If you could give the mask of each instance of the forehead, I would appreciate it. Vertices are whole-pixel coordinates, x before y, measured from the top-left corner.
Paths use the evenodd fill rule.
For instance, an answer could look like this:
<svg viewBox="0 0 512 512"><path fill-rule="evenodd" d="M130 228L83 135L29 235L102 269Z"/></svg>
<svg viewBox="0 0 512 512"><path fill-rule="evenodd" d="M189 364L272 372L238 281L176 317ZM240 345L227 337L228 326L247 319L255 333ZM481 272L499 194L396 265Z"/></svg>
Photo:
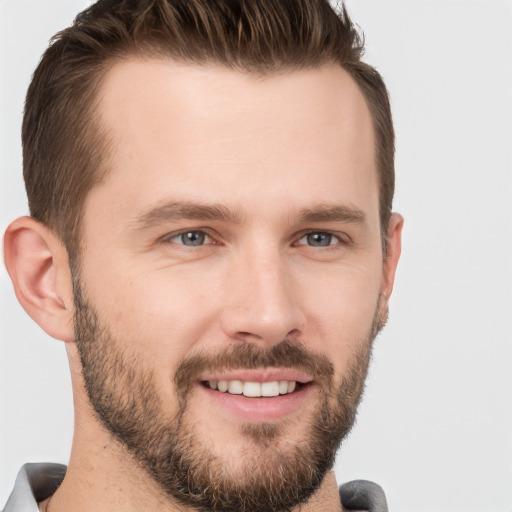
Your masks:
<svg viewBox="0 0 512 512"><path fill-rule="evenodd" d="M181 199L221 203L239 200L238 208L253 199L263 208L270 201L291 203L291 198L299 198L301 202L357 202L357 196L362 194L377 207L378 200L373 127L370 114L362 94L350 75L337 65L265 75L250 74L212 65L195 66L162 59L144 60L133 58L114 65L105 78L99 94L99 114L101 124L111 140L110 171L105 181L98 187L110 188L110 193L125 197L127 206L144 208L176 194Z"/></svg>

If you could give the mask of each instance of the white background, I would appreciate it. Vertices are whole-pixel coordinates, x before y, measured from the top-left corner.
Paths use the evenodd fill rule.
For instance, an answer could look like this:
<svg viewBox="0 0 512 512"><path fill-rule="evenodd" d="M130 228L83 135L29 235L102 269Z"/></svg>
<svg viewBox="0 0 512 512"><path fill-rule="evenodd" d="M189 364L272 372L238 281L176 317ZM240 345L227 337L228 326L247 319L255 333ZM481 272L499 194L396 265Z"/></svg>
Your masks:
<svg viewBox="0 0 512 512"><path fill-rule="evenodd" d="M405 215L404 250L391 307L391 320L377 343L367 390L354 431L341 450L336 467L340 482L356 478L374 479L386 489L391 512L453 512L512 511L512 346L509 333L512 315L512 179L512 2L508 0L347 0L353 18L366 32L367 60L381 71L390 89L397 130L397 189L395 209ZM26 461L67 461L72 434L71 389L63 343L48 338L18 306L3 266L0 270L0 504L5 503L19 467ZM0 230L17 216L28 213L21 177L20 127L23 101L29 78L52 33L69 24L75 14L89 3L85 0L0 0Z"/></svg>

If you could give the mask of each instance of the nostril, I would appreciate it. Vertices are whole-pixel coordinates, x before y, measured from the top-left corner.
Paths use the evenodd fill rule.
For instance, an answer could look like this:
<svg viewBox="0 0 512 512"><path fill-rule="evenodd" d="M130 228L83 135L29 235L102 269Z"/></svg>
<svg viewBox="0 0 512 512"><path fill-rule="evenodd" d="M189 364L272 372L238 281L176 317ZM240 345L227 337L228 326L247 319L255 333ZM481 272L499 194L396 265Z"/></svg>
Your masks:
<svg viewBox="0 0 512 512"><path fill-rule="evenodd" d="M240 337L246 338L249 337L253 337L259 339L263 338L259 335L254 333L242 331L237 333Z"/></svg>
<svg viewBox="0 0 512 512"><path fill-rule="evenodd" d="M256 298L252 304L248 304L248 298L246 303L224 307L220 319L222 331L232 340L266 346L275 345L288 338L298 340L301 336L302 328L305 323L302 311L294 307L284 308L278 305L266 304L261 305Z"/></svg>

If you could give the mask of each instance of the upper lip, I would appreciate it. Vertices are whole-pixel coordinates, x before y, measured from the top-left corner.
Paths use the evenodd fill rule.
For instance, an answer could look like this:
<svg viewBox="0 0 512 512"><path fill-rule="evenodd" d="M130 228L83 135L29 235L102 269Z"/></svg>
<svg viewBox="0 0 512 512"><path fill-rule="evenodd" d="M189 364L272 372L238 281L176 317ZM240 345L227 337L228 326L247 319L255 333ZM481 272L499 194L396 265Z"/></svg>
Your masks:
<svg viewBox="0 0 512 512"><path fill-rule="evenodd" d="M285 381L296 381L304 384L313 381L312 376L302 371L291 368L267 368L263 369L237 369L224 371L217 373L213 372L201 375L199 381L226 381L239 380L245 382L262 382Z"/></svg>

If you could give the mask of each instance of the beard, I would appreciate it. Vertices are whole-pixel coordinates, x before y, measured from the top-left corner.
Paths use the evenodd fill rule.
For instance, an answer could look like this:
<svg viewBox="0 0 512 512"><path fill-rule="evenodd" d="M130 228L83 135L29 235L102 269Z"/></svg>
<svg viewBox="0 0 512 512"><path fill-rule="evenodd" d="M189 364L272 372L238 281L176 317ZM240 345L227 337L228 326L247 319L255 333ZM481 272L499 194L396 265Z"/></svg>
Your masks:
<svg viewBox="0 0 512 512"><path fill-rule="evenodd" d="M123 347L123 341L115 338L84 295L78 279L74 279L75 335L87 394L99 421L161 488L170 499L200 511L227 512L285 512L308 500L320 486L327 472L332 468L337 450L354 423L357 407L361 398L370 358L372 342L384 324L387 313L380 312L379 303L369 332L358 343L358 352L352 357L341 383L334 384L334 366L325 356L310 351L297 341L285 340L267 349L240 342L228 346L221 352L214 354L194 354L181 360L174 373L177 414L166 413L158 392L153 370L144 366L140 356ZM319 400L314 413L299 421L304 427L301 439L287 440L287 426L280 421L240 424L240 431L249 448L235 460L228 463L217 455L207 441L193 432L194 421L189 418L191 408L191 391L201 373L240 369L271 368L297 368L311 375L318 391Z"/></svg>

